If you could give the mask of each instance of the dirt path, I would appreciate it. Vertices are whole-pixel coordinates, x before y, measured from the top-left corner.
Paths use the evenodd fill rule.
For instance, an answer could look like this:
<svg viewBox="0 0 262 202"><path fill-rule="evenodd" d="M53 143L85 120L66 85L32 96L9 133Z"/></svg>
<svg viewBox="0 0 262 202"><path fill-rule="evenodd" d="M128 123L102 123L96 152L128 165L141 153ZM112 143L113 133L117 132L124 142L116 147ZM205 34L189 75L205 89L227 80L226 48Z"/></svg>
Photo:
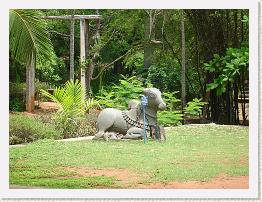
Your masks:
<svg viewBox="0 0 262 202"><path fill-rule="evenodd" d="M208 181L190 181L182 182L174 181L165 183L161 182L154 183L144 184L140 182L142 176L138 174L127 169L96 169L82 168L68 167L64 170L70 171L75 173L74 177L85 177L100 176L115 177L118 183L122 188L131 189L135 188L142 189L247 189L249 188L248 184L249 178L248 176L238 176L232 177L224 174L220 174L216 177ZM37 187L14 185L10 185L10 189L37 189L48 188L46 187ZM67 178L68 177L63 177L60 179ZM144 176L143 178L149 176Z"/></svg>
<svg viewBox="0 0 262 202"><path fill-rule="evenodd" d="M218 175L218 176L207 182L195 181L178 182L176 181L165 183L160 183L144 184L139 186L139 188L156 189L247 189L249 188L248 184L249 178L248 176L240 176L232 177L222 174Z"/></svg>
<svg viewBox="0 0 262 202"><path fill-rule="evenodd" d="M209 181L190 181L182 182L174 181L165 183L161 182L145 184L141 183L141 179L149 178L149 176L142 176L135 172L131 171L127 169L115 169L111 168L103 169L92 169L84 167L66 167L65 170L69 171L74 172L76 177L98 176L102 176L115 177L120 184L125 188L130 188L153 189L248 189L248 185L249 177L247 176L238 176L232 177L222 173L217 176Z"/></svg>

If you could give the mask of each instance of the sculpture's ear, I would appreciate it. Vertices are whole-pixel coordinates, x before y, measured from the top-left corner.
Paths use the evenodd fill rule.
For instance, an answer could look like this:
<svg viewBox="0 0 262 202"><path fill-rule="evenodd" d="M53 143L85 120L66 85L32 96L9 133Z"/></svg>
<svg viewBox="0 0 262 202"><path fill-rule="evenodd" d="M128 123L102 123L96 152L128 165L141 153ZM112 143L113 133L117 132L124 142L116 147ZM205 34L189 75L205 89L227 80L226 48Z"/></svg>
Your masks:
<svg viewBox="0 0 262 202"><path fill-rule="evenodd" d="M150 89L146 88L143 90L143 94L146 95L148 94L149 90Z"/></svg>
<svg viewBox="0 0 262 202"><path fill-rule="evenodd" d="M156 96L156 94L151 92L149 92L148 96L151 98L155 98Z"/></svg>

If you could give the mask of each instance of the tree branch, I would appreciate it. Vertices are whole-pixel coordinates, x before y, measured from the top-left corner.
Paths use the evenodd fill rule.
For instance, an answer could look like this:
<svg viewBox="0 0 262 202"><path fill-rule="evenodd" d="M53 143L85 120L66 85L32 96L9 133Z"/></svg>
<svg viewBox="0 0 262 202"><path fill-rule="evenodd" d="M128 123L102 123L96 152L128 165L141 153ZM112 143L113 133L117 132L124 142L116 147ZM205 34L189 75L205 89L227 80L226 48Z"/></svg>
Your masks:
<svg viewBox="0 0 262 202"><path fill-rule="evenodd" d="M99 72L97 76L91 78L91 80L95 80L102 74L105 69L111 66L116 62L123 58L130 53L129 52L128 50L125 54L119 57L110 63L105 65L101 67L101 71Z"/></svg>
<svg viewBox="0 0 262 202"><path fill-rule="evenodd" d="M134 50L132 49L130 49L130 50L126 52L126 53L121 56L120 56L110 63L108 64L106 64L101 67L101 71L96 76L91 78L91 80L96 80L103 72L105 70L109 67L111 66L116 62L123 58L129 54ZM143 46L142 47L140 43L136 48L140 49L140 48L144 47Z"/></svg>
<svg viewBox="0 0 262 202"><path fill-rule="evenodd" d="M163 37L167 44L173 55L177 60L179 62L180 66L182 65L180 60L178 56L177 55L177 54L174 50L172 46L168 40L167 39L165 33L163 33Z"/></svg>
<svg viewBox="0 0 262 202"><path fill-rule="evenodd" d="M48 32L53 33L60 35L64 37L69 38L71 36L68 34L64 34L60 32L58 32L54 30L51 30Z"/></svg>

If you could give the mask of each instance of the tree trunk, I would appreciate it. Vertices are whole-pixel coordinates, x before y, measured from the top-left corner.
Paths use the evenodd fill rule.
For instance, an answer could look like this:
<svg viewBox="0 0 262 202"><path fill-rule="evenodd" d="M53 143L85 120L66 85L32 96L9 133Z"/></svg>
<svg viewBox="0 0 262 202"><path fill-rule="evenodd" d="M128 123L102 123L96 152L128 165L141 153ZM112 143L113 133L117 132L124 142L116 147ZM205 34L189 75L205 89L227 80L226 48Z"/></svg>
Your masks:
<svg viewBox="0 0 262 202"><path fill-rule="evenodd" d="M93 73L94 66L93 62L91 58L92 58L89 54L90 41L89 38L90 40L89 31L89 20L84 20L86 21L86 25L85 40L85 45L86 57L90 58L89 59L88 63L86 65L86 93L87 97L89 97L91 89L91 81Z"/></svg>
<svg viewBox="0 0 262 202"><path fill-rule="evenodd" d="M153 45L150 41L155 39L155 25L156 11L154 10L147 10L146 13L147 13L145 19L145 37L144 54L144 69L146 72L148 68L152 65L152 61L154 49Z"/></svg>
<svg viewBox="0 0 262 202"><path fill-rule="evenodd" d="M244 39L244 22L242 21L241 23L241 43L243 43ZM241 11L241 21L242 19L243 21L243 15L244 17L243 10L241 10Z"/></svg>
<svg viewBox="0 0 262 202"><path fill-rule="evenodd" d="M75 25L74 16L75 10L73 10L72 13L72 18L70 22L70 79L74 80L74 23Z"/></svg>
<svg viewBox="0 0 262 202"><path fill-rule="evenodd" d="M27 112L32 113L34 112L35 90L35 63L36 65L35 58L35 53L32 53L32 55L31 59L28 63L26 67L26 82L27 86L26 93L26 108Z"/></svg>
<svg viewBox="0 0 262 202"><path fill-rule="evenodd" d="M226 89L226 108L227 122L225 123L230 124L231 124L231 119L232 115L231 112L232 114L231 107L231 98L230 93L231 95L230 91L231 93L231 87L230 83L228 83Z"/></svg>
<svg viewBox="0 0 262 202"><path fill-rule="evenodd" d="M181 21L181 59L182 57L181 64L182 62L181 71L181 105L182 113L184 116L184 110L186 106L186 70L185 47L185 38L184 21L184 17L182 12ZM183 123L184 125L184 120Z"/></svg>
<svg viewBox="0 0 262 202"><path fill-rule="evenodd" d="M101 24L100 19L96 21L96 28L95 39L95 43L98 43L100 39L100 32ZM102 88L103 76L103 74L102 72L98 79L99 81L99 92ZM99 67L98 72L102 71L100 64ZM97 8L96 13L96 15L99 15L99 11ZM97 62L97 58L96 57L94 62Z"/></svg>
<svg viewBox="0 0 262 202"><path fill-rule="evenodd" d="M238 101L238 80L239 80L237 77L236 79L233 85L234 85L234 113L235 117L234 120L235 124L239 124L239 108L238 104L239 106Z"/></svg>
<svg viewBox="0 0 262 202"><path fill-rule="evenodd" d="M239 43L238 42L238 33L237 35L238 27L238 10L235 10L234 15L234 33L233 37L234 35L233 42L233 47L238 48Z"/></svg>

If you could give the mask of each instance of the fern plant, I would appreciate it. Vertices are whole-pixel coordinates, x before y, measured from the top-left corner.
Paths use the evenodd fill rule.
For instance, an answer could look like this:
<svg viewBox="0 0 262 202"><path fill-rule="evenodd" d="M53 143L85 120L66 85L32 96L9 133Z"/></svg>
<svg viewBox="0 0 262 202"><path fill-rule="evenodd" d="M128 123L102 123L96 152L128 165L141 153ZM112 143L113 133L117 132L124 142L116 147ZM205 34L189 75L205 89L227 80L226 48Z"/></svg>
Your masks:
<svg viewBox="0 0 262 202"><path fill-rule="evenodd" d="M168 111L159 111L158 114L158 122L160 125L167 126L174 126L181 125L181 121L183 120L183 116L180 111L176 110L172 111L166 110Z"/></svg>
<svg viewBox="0 0 262 202"><path fill-rule="evenodd" d="M59 107L58 114L65 115L69 118L75 119L74 118L83 116L85 111L86 102L85 97L85 92L80 83L77 79L74 83L74 81L71 80L67 82L63 88L59 87L57 87L54 91L53 95L44 90L41 90L42 94L58 104Z"/></svg>
<svg viewBox="0 0 262 202"><path fill-rule="evenodd" d="M204 105L208 103L206 102L200 101L203 99L194 98L193 100L187 103L187 107L185 109L185 113L191 115L200 115L200 111L201 112Z"/></svg>
<svg viewBox="0 0 262 202"><path fill-rule="evenodd" d="M86 103L85 107L85 111L88 112L90 111L88 110L95 108L99 108L100 110L101 107L99 102L93 98L88 98L85 103Z"/></svg>
<svg viewBox="0 0 262 202"><path fill-rule="evenodd" d="M144 88L143 87L143 83L139 80L138 80L136 76L131 76L133 77L128 78L122 75L122 79L121 79L119 84L118 85L114 85L107 89L108 90L103 90L101 91L99 96L95 97L99 100L99 103L104 107L112 107L120 109L124 109L128 107L128 102L133 99L139 99L140 96Z"/></svg>
<svg viewBox="0 0 262 202"><path fill-rule="evenodd" d="M42 94L58 104L59 108L55 116L56 123L57 125L62 131L66 137L75 131L78 121L82 119L83 118L87 108L87 105L85 97L85 92L83 88L78 80L74 81L71 80L66 83L64 87L57 87L54 92L53 95L44 90L41 90Z"/></svg>
<svg viewBox="0 0 262 202"><path fill-rule="evenodd" d="M163 98L165 102L167 105L167 110L173 111L174 110L179 107L179 105L181 101L180 99L176 98L176 94L180 91L176 91L172 92L164 92L163 94Z"/></svg>

